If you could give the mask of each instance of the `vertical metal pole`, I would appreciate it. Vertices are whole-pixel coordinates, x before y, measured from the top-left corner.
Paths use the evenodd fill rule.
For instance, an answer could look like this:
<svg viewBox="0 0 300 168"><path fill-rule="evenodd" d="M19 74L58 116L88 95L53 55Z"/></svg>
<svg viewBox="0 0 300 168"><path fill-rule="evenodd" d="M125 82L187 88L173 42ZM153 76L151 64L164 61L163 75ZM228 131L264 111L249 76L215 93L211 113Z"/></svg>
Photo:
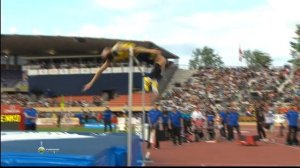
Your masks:
<svg viewBox="0 0 300 168"><path fill-rule="evenodd" d="M129 109L128 124L128 134L127 141L128 139L127 146L127 165L128 167L131 166L132 154L132 94L133 76L133 58L134 54L133 52L133 48L129 48L129 69L128 74L129 72L128 79L129 83L128 84L128 105Z"/></svg>
<svg viewBox="0 0 300 168"><path fill-rule="evenodd" d="M141 145L142 147L144 142L145 136L144 130L145 118L145 97L144 82L145 73L143 72L145 71L144 68L145 68L144 66L140 67L141 64L140 63L136 57L134 57L134 60L137 65L138 68L141 73L142 77L142 122L141 120L142 138ZM143 165L144 167L145 159L144 154L142 155L143 161Z"/></svg>
<svg viewBox="0 0 300 168"><path fill-rule="evenodd" d="M141 71L142 75L142 123L141 121L142 127L141 125L142 133L142 148L143 146L143 145L145 137L144 127L145 123L145 96L144 81L144 66L142 66L142 73ZM145 158L143 153L143 163L145 162Z"/></svg>

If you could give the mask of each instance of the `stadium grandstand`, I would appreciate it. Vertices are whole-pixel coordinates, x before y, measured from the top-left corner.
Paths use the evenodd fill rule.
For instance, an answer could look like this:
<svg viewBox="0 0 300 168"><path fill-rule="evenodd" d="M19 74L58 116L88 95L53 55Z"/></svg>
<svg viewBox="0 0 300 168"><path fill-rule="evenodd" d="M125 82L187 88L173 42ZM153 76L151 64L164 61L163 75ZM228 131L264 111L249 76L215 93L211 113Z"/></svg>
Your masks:
<svg viewBox="0 0 300 168"><path fill-rule="evenodd" d="M103 106L108 105L120 112L127 101L128 83L128 62L117 62L105 71L101 79L97 81L94 87L85 93L81 92L82 87L92 76L96 71L102 61L99 55L103 48L125 40L115 39L52 36L12 35L1 35L1 92L2 96L1 101L3 104L18 103L24 106L27 101L32 102L43 112L60 111L59 107L62 101L69 110L82 111L82 107L90 107L89 110L94 111L102 111ZM299 69L295 70L288 66L276 68L253 70L243 67L226 68L220 69L207 68L196 70L183 70L178 68L179 57L149 41L130 41L144 47L160 49L168 60L168 65L164 75L164 80L161 80L159 84L160 93L162 93L162 104L167 107L175 104L180 107L185 111L192 111L192 107L201 101L203 106L210 107L217 111L217 107L226 107L230 101L235 101L239 102L242 114L246 114L247 110L251 104L251 96L258 94L265 98L272 98L270 103L276 108L285 104L299 95ZM141 93L142 77L137 67L134 68L133 104L136 109L141 109ZM147 73L151 68L151 64L142 61L142 65ZM146 104L150 109L151 99L151 94L146 94Z"/></svg>
<svg viewBox="0 0 300 168"><path fill-rule="evenodd" d="M78 37L44 36L14 35L1 35L1 87L3 92L15 92L28 93L31 95L43 96L50 98L65 95L67 100L72 99L77 102L78 96L90 104L94 97L106 101L116 98L120 96L119 101L114 100L117 106L125 103L125 97L120 95L127 95L128 87L127 76L128 70L128 62L117 62L105 71L100 80L96 82L95 86L86 93L81 92L84 83L88 81L97 70L102 61L99 55L104 47L111 46L117 42L123 40L115 39L102 39ZM160 91L163 91L177 68L178 56L175 55L151 42L143 41L130 41L144 47L160 49L168 60L169 63L166 70L167 79L160 82ZM134 85L135 97L141 94L142 76L135 66L134 73ZM147 73L151 69L151 65L145 61L141 63Z"/></svg>

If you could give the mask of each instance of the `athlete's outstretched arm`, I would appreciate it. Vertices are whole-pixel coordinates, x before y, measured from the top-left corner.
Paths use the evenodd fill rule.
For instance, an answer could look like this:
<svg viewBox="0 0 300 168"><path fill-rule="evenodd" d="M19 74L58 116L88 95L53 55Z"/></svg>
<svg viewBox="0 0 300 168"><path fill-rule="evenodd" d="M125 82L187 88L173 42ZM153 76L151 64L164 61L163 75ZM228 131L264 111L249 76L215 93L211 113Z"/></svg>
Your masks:
<svg viewBox="0 0 300 168"><path fill-rule="evenodd" d="M86 90L90 89L95 82L100 76L105 69L107 69L108 65L109 67L110 61L108 60L106 60L104 64L103 63L95 74L91 81L85 85L84 86L84 87L82 91L86 91Z"/></svg>

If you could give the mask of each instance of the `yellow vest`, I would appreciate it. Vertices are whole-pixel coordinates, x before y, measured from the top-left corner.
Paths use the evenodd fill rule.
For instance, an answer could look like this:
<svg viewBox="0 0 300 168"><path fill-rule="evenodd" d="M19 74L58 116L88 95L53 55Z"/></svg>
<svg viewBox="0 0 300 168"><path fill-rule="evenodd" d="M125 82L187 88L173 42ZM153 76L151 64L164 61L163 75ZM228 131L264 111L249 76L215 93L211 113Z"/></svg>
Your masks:
<svg viewBox="0 0 300 168"><path fill-rule="evenodd" d="M129 57L129 48L131 48L132 46L132 48L136 47L136 44L131 42L119 42L113 46L112 49L113 53L115 54L114 56L114 60L119 62L120 61L124 61L128 59Z"/></svg>

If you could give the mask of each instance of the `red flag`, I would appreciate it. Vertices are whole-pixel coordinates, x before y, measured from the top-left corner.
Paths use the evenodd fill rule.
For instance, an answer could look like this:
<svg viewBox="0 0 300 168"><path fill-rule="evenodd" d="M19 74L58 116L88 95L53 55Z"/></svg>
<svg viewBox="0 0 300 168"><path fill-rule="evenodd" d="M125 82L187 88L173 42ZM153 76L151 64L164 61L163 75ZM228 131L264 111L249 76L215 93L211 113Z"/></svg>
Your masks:
<svg viewBox="0 0 300 168"><path fill-rule="evenodd" d="M239 48L239 61L242 62L243 54L243 53L240 47Z"/></svg>

